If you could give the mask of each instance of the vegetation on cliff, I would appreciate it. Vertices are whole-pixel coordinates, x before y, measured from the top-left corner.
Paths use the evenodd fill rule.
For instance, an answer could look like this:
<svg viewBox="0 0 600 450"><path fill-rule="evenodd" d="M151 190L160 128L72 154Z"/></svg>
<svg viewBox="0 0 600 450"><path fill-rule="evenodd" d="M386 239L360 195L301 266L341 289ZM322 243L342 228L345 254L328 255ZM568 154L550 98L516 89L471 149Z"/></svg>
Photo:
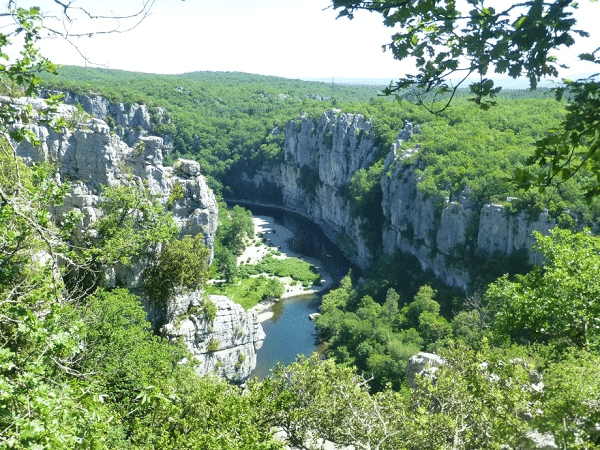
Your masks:
<svg viewBox="0 0 600 450"><path fill-rule="evenodd" d="M369 99L364 87L349 87L334 100L326 97L330 85L243 74L196 73L177 76L154 75L71 67L58 68L58 76L44 77L43 85L49 88L100 94L116 101L133 102L138 101L167 111L162 116L156 115L153 134L171 136L173 151L167 161L182 157L198 160L214 191L225 197L244 195L257 188L239 178L242 172L251 177L257 170L278 164L283 157L284 125L302 115L318 118L321 113L335 106L347 112L357 112L372 120L376 143L383 150L380 158L348 185L347 192L357 214L379 221L376 209L368 207L381 195L375 176L381 173L383 157L408 120L420 128L403 148L419 146L421 150L402 163L418 163L419 189L442 202L444 197L456 197L468 190L471 199L480 204L488 202L505 202L507 197L518 197L513 209L538 213L545 209L565 223L591 224L600 214L600 203L596 198L586 199L587 186L592 173L584 167L552 190L531 187L526 193L520 189L522 177L540 177L545 169L526 164L536 151L535 144L565 120L566 102L556 102L549 90L500 92L496 97L494 107L484 110L474 108L467 92L457 91L452 107L434 116L420 108L406 94L399 103L377 96L377 91L371 87ZM277 202L277 195L266 187L256 194ZM318 101L310 94L315 90L320 93ZM308 184L312 174L308 172L304 178ZM570 218L562 215L568 209ZM115 93L115 86L123 88Z"/></svg>
<svg viewBox="0 0 600 450"><path fill-rule="evenodd" d="M98 224L100 239L74 249L68 239L78 217L67 212L58 229L47 212L60 203L70 186L59 186L45 166L28 167L15 157L11 139L33 138L28 133L12 133L11 123L28 118L27 112L4 109L0 128L0 442L4 448L71 449L144 449L277 449L284 445L273 437L275 430L283 430L292 446L310 448L319 436L364 449L483 448L526 446L529 433L550 432L560 448L596 448L600 442L600 408L597 292L599 239L586 232L555 231L549 238L538 237L538 245L548 261L545 267L514 278L504 277L493 283L483 297L474 296L460 303L421 274L402 282L390 258L373 267L365 286L356 290L349 276L324 299L318 327L331 344L331 359L302 358L288 368L278 367L266 381L250 383L245 391L212 378L199 378L185 359L190 355L178 344L170 345L152 334L137 297L122 289L104 290L95 283L83 291L70 283L65 268L81 273L96 269L89 260L130 264L148 246L169 242L169 213L153 210L154 202L120 206L115 195L107 205L106 220ZM273 124L270 117L257 132L240 126L229 147L181 133L177 138L193 147L216 177L225 174L234 154L260 149ZM17 65L2 66L2 77L30 90L37 82L34 71L51 69L30 44ZM401 379L407 356L423 348L435 350L446 359L432 377L417 377L412 389ZM207 254L192 238L173 245L156 268L159 287L174 288L164 270L180 270L184 257ZM463 175L451 173L452 157L439 157L430 166L451 171L422 175L438 191L452 193L463 188L457 180ZM220 244L235 254L238 238L245 233L243 212L238 211ZM16 12L25 33L34 40L39 9ZM362 204L361 184L370 195L374 185L366 174L358 176L349 194ZM128 220L145 217L143 211L155 211L162 228L149 230ZM190 288L202 282L205 272L182 266L201 278L175 280ZM461 139L479 145L479 135L466 127ZM148 197L124 194L128 202ZM220 111L226 102L217 98L213 105ZM504 195L502 186L489 195ZM404 260L406 272L417 272ZM115 253L114 247L133 253ZM136 228L151 232L143 236ZM543 390L538 381L544 375Z"/></svg>

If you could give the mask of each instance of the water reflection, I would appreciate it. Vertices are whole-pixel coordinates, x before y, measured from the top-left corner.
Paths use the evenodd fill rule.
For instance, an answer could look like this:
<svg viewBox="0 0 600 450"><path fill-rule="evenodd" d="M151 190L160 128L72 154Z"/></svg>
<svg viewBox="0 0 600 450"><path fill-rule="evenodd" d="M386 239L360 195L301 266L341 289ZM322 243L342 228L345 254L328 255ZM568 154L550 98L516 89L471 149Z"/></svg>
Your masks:
<svg viewBox="0 0 600 450"><path fill-rule="evenodd" d="M262 323L266 336L262 347L257 354L257 365L251 376L261 379L269 375L269 370L279 362L287 365L294 361L300 354L309 355L316 351L322 350L315 342L316 335L314 325L308 318L309 314L317 312L321 301L321 295L312 294L294 297L278 303L274 307L275 317Z"/></svg>
<svg viewBox="0 0 600 450"><path fill-rule="evenodd" d="M274 323L276 323L283 313L285 308L284 303L284 301L280 301L276 303L271 307L271 311L274 312L272 318L268 320ZM263 323L263 327L264 329L264 325Z"/></svg>

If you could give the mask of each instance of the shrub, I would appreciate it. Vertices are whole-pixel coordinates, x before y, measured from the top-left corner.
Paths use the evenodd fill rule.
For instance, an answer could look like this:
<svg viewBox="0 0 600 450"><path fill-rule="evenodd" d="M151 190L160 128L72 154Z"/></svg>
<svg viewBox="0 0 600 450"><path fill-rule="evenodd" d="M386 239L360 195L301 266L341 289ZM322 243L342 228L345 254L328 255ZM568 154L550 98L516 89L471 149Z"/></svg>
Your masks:
<svg viewBox="0 0 600 450"><path fill-rule="evenodd" d="M211 339L208 344L207 347L207 351L212 353L218 351L220 348L220 343L219 341L215 339Z"/></svg>
<svg viewBox="0 0 600 450"><path fill-rule="evenodd" d="M209 322L213 322L216 317L217 313L217 308L215 304L210 300L208 299L204 299L202 303L202 311Z"/></svg>
<svg viewBox="0 0 600 450"><path fill-rule="evenodd" d="M207 280L208 274L208 267L207 262L211 252L202 242L202 236L198 235L193 238L187 235L181 240L174 240L166 244L156 259L145 271L146 279L145 289L154 302L165 303L170 296L178 292L186 292L201 288Z"/></svg>

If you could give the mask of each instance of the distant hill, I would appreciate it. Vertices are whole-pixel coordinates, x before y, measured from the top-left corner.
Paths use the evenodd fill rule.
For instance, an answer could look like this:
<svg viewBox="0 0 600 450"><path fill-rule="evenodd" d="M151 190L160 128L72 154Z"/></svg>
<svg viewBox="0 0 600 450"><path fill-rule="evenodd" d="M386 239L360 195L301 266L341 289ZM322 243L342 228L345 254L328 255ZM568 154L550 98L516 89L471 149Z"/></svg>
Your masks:
<svg viewBox="0 0 600 450"><path fill-rule="evenodd" d="M215 72L207 71L170 75L153 74L98 68L87 68L75 66L63 66L58 69L58 76L44 75L43 86L80 91L96 91L113 100L133 103L138 102L153 104L155 99L161 97L159 90L181 87L191 92L197 89L215 88L218 84L223 89L230 89L235 86L262 86L272 93L309 98L332 100L344 102L364 102L378 96L380 91L387 86L388 82L376 84L364 80L350 83L301 80L236 72Z"/></svg>

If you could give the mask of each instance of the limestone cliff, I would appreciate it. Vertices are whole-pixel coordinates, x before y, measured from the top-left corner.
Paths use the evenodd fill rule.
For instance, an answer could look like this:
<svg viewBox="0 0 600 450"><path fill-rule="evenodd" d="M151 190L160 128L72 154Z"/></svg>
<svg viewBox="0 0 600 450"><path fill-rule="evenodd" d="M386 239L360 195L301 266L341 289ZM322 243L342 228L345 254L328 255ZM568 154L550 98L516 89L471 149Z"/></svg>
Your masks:
<svg viewBox="0 0 600 450"><path fill-rule="evenodd" d="M223 296L211 295L208 299L216 308L216 315L211 321L204 311L202 294L197 291L190 294L180 295L173 300L168 315L169 322L161 328L161 334L170 341L182 340L196 359L196 371L201 374L214 373L236 383L245 382L256 365L256 351L260 349L266 336L254 313L244 311L242 307Z"/></svg>
<svg viewBox="0 0 600 450"><path fill-rule="evenodd" d="M99 95L88 93L60 92L63 96L63 102L68 105L78 105L87 113L96 118L102 119L110 124L112 131L131 147L142 137L152 135L156 124L167 121L165 108L151 108L142 104L128 104L111 102L106 98ZM43 91L42 96L60 93L56 91ZM161 136L166 144L170 143L170 136Z"/></svg>
<svg viewBox="0 0 600 450"><path fill-rule="evenodd" d="M415 174L415 165L405 163L406 155L396 155L394 148L386 160L386 175L381 180L383 195L382 209L386 220L382 229L385 254L393 254L397 249L415 255L419 260L423 268L430 269L448 285L466 288L470 278L463 262L452 263L455 256L461 257L479 252L491 255L496 252L506 256L518 250L523 250L530 263L539 263L539 255L529 251L534 243L533 230L546 234L555 226L555 221L546 213L541 213L533 220L528 219L524 212L511 214L508 207L496 204L477 205L470 201L467 192L455 199L445 199L441 205L436 203L434 199L428 198L418 188L418 178Z"/></svg>
<svg viewBox="0 0 600 450"><path fill-rule="evenodd" d="M367 226L382 236L382 251L388 255L400 250L416 256L423 268L430 269L448 285L466 288L469 282L469 274L464 265L456 262L457 256L477 252L491 254L497 251L504 255L523 249L526 253L534 243L532 232L536 230L547 233L556 223L544 212L532 221L524 213L510 214L508 208L497 204L477 205L469 200L468 192L457 198L440 201L427 197L419 189L415 163L409 163L409 157L419 152L419 147L406 150L403 145L418 128L407 122L384 160L385 166L381 180L382 204L373 204L371 208L380 208L384 220L376 224L366 222L365 218L353 216L351 206L344 193L355 172L370 165L385 154L377 147L371 122L359 114L346 114L335 110L324 113L318 120L304 117L286 124L283 162L253 174L241 174L240 179L245 180L248 187L244 192L238 189L236 196L260 202L266 198L279 198L271 191L281 190L278 206L299 213L319 225L332 241L337 244L352 262L365 269L373 260L373 249L362 230ZM529 254L530 262L536 262L537 255Z"/></svg>
<svg viewBox="0 0 600 450"><path fill-rule="evenodd" d="M183 195L173 202L173 215L181 230L181 235L202 233L204 243L212 249L217 226L218 212L216 200L200 171L199 164L193 161L181 160L172 167L163 166L163 142L161 138L151 136L141 137L133 146L129 146L116 135L102 119L90 118L84 123L74 123L74 129L65 128L58 132L49 127L41 125L27 125L41 142L41 146L34 146L27 141L16 146L17 155L29 162L48 161L55 163L57 167L56 177L61 182L70 182L74 187L65 200L63 209L78 209L84 214L78 232L82 232L98 217L101 187L132 183L144 183L163 203L167 202L175 185L180 186ZM77 115L76 107L62 104L57 113L70 120ZM21 104L29 103L38 109L45 107L43 100L20 99ZM137 287L134 279L120 282L129 287Z"/></svg>
<svg viewBox="0 0 600 450"><path fill-rule="evenodd" d="M84 122L77 123L82 117L75 105L59 105L57 113L74 126L57 131L47 126L36 124L26 125L42 143L37 147L26 141L15 146L17 155L27 162L49 161L55 163L57 168L55 175L59 182L71 182L72 188L60 209L66 211L77 209L82 213L82 219L75 233L75 239L82 239L89 227L102 213L99 207L103 186L137 183L143 183L165 204L176 186L181 194L180 198L171 199L173 216L183 235L202 234L204 243L212 250L217 226L218 212L215 196L206 183L197 162L180 159L171 168L163 165L163 141L160 137L142 136L130 147L102 119L83 117ZM216 317L210 322L202 310L202 295L198 291L190 294L177 296L168 302L167 311L158 311L147 302L145 306L150 320L155 328L162 326L162 334L170 340L182 338L195 358L198 373L217 373L233 381L244 381L256 365L256 352L262 344L264 333L256 317L225 297L210 297L216 309ZM119 285L134 289L142 288L141 268L107 267L106 285L111 286ZM19 109L29 104L37 111L46 108L45 101L37 99L16 99L0 98L0 102L9 102ZM78 101L89 101L99 116L114 108L100 97L81 97ZM135 125L138 116L144 121L145 109L141 107L121 122L130 126Z"/></svg>
<svg viewBox="0 0 600 450"><path fill-rule="evenodd" d="M379 150L375 145L371 123L361 115L341 113L338 109L323 114L318 120L305 117L287 124L285 130L284 159L282 163L272 167L268 167L254 174L243 173L239 178L248 184L234 193L237 197L261 203L273 203L272 199L276 199L276 205L303 216L320 226L326 235L355 263L366 267L372 259L371 249L362 236L361 228L365 225L365 218L352 215L351 206L343 192L356 170L368 167L378 156Z"/></svg>

